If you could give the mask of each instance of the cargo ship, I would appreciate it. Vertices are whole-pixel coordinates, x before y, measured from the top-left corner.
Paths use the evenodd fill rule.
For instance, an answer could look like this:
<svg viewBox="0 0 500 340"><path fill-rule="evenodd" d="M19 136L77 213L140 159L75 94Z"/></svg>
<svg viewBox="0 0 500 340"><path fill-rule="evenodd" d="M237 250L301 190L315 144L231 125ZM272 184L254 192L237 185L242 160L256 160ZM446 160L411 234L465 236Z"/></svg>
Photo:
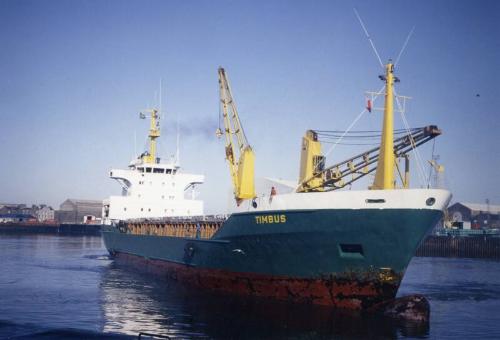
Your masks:
<svg viewBox="0 0 500 340"><path fill-rule="evenodd" d="M219 137L225 136L225 155L229 166L234 195L234 210L227 216L183 216L124 220L104 228L102 233L106 247L115 259L138 267L147 268L167 278L212 291L359 310L367 309L395 298L397 291L407 267L421 241L442 217L451 195L448 191L437 189L409 189L409 153L422 144L438 136L442 132L435 126L407 130L397 138L394 132L394 83L398 81L394 74L394 66L390 61L385 67L385 74L379 77L384 81L384 90L378 94L384 96L384 116L379 146L339 163L326 167L318 131L308 130L302 140L299 182L288 192L278 192L274 187L267 193L256 193L254 181L254 153L246 138L224 68L219 69L220 104L224 128L217 131ZM365 190L349 190L352 182L374 173L374 182ZM400 161L404 163L404 172L399 166ZM372 110L370 101L366 110Z"/></svg>

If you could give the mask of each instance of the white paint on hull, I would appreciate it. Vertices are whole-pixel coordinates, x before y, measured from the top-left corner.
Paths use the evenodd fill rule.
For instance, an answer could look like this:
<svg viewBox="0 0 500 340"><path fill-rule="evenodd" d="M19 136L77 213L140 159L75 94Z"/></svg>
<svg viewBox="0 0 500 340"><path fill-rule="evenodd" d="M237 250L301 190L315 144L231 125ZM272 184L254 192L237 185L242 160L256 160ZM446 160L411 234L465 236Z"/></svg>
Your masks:
<svg viewBox="0 0 500 340"><path fill-rule="evenodd" d="M240 206L233 206L232 213L286 210L304 210L327 209L419 209L444 210L447 206L451 198L451 194L449 191L440 189L397 189L393 190L382 190L338 191L320 192L279 194L272 197L268 195L267 196L257 197L254 201L258 207L254 208L251 200L247 200L241 203ZM433 204L429 206L428 202L434 200Z"/></svg>

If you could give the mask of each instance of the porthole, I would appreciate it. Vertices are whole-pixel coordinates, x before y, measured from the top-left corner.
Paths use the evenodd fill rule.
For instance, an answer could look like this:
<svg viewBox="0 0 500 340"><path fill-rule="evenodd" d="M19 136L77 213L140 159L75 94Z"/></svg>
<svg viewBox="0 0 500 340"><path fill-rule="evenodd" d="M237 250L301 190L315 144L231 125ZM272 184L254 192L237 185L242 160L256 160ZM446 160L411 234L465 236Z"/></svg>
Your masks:
<svg viewBox="0 0 500 340"><path fill-rule="evenodd" d="M427 206L431 206L435 204L436 200L434 197L431 197L426 200L426 204Z"/></svg>

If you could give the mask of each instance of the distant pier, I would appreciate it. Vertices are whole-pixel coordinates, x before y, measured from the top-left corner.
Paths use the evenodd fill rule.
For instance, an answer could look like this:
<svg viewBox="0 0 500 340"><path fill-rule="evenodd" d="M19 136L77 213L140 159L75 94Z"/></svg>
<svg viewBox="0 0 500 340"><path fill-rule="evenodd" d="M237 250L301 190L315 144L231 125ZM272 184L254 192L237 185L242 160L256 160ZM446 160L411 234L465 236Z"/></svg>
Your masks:
<svg viewBox="0 0 500 340"><path fill-rule="evenodd" d="M17 223L7 223L5 224L0 224L0 233L16 233L21 234L25 233L46 234L73 235L89 235L100 236L101 228L101 224L72 224L68 223L58 224L45 224L23 223L25 224Z"/></svg>
<svg viewBox="0 0 500 340"><path fill-rule="evenodd" d="M446 257L469 258L477 258L500 259L500 237L485 235L463 236L456 236L450 235L442 236L430 235L425 240L417 250L416 256L423 257Z"/></svg>

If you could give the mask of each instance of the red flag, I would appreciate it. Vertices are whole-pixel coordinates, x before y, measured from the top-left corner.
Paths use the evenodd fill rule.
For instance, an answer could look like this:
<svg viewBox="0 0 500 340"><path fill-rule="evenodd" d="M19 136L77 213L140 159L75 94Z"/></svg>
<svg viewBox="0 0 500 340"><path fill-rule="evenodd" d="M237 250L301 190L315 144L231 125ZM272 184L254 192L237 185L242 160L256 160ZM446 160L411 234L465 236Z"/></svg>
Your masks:
<svg viewBox="0 0 500 340"><path fill-rule="evenodd" d="M369 98L367 101L367 106L366 108L371 114L372 108L371 100Z"/></svg>

